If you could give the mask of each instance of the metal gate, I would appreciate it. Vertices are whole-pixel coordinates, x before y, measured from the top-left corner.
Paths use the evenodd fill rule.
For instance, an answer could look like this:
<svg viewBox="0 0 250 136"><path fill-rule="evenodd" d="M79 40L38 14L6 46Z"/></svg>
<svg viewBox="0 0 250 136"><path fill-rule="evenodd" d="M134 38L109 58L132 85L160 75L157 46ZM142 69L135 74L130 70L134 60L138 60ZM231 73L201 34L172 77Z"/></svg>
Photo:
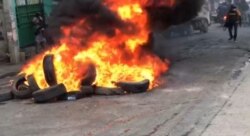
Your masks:
<svg viewBox="0 0 250 136"><path fill-rule="evenodd" d="M37 12L42 13L43 13L43 5L42 0L15 0L16 4L16 13L18 32L19 42L20 48L24 48L35 44L35 34L34 36L35 30L33 26L32 21L32 20L35 15Z"/></svg>

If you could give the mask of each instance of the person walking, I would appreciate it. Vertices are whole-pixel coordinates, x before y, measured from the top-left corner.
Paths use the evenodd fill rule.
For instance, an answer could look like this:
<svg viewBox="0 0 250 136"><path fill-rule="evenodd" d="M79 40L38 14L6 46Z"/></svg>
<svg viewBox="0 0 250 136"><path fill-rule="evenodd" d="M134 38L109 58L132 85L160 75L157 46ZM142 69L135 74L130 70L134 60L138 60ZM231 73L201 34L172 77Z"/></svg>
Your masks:
<svg viewBox="0 0 250 136"><path fill-rule="evenodd" d="M239 24L241 26L242 21L241 17L241 13L240 12L236 7L235 5L231 5L229 12L228 11L226 20L225 24L225 27L227 27L229 32L229 40L234 40L236 43L237 39L238 32L238 28Z"/></svg>
<svg viewBox="0 0 250 136"><path fill-rule="evenodd" d="M46 26L43 18L40 13L35 13L37 14L33 17L32 21L35 28L35 33L36 49L36 53L39 53L39 45L42 49L43 50L44 50L46 45L47 39L46 41L45 34L45 28Z"/></svg>

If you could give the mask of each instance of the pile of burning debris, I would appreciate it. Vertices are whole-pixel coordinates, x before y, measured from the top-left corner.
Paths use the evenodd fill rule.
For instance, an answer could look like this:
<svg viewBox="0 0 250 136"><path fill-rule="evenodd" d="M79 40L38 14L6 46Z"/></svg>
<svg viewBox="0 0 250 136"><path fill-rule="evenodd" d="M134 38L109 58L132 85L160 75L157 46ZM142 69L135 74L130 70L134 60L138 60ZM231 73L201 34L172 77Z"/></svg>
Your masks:
<svg viewBox="0 0 250 136"><path fill-rule="evenodd" d="M28 99L33 98L36 103L40 103L51 102L59 100L74 100L93 95L122 95L134 93L141 93L160 85L157 80L168 71L169 67L168 61L162 60L148 48L153 45L154 41L150 36L155 29L160 31L174 24L179 24L195 17L203 4L203 0L157 0L139 1L124 0L120 1L110 0L105 0L101 1L97 0L63 0L54 10L49 23L50 34L55 42L51 48L33 58L22 68L21 73L12 84L12 90L10 94L13 98L20 99ZM141 81L142 82L119 82L122 81Z"/></svg>
<svg viewBox="0 0 250 136"><path fill-rule="evenodd" d="M96 70L94 65L90 64L88 68L87 72L83 78L79 90L67 90L64 84L60 83L57 83L54 64L53 65L54 55L49 54L44 57L43 62L43 70L46 82L50 86L44 89L40 89L33 75L28 75L22 74L17 77L12 84L12 93L15 99L28 99L33 98L34 102L39 103L43 103L64 100L75 100L83 98L88 96L95 95L123 95L137 93L141 93L145 92L149 89L150 81L146 79L140 82L111 82L116 86L115 88L101 87L97 86L94 84L96 77Z"/></svg>

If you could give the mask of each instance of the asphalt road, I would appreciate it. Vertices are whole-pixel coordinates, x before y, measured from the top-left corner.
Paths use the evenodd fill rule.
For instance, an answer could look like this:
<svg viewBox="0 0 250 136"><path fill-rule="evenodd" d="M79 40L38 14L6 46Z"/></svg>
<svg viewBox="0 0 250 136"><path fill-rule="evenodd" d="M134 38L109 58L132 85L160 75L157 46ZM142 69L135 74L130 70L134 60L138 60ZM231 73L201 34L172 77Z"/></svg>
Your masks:
<svg viewBox="0 0 250 136"><path fill-rule="evenodd" d="M250 28L240 28L239 38L237 43L227 41L227 33L217 26L211 26L209 33L205 34L197 34L187 37L171 39L165 39L164 36L159 34L155 51L163 57L169 58L172 62L170 72L163 77L168 82L165 86L148 93L142 94L123 96L99 97L92 97L73 102L64 102L38 105L34 104L30 101L12 101L4 103L0 103L0 136L202 136L224 106L235 90L240 84L242 80L242 74L246 65L249 61L250 49L249 37ZM0 82L5 83L8 79L1 79Z"/></svg>

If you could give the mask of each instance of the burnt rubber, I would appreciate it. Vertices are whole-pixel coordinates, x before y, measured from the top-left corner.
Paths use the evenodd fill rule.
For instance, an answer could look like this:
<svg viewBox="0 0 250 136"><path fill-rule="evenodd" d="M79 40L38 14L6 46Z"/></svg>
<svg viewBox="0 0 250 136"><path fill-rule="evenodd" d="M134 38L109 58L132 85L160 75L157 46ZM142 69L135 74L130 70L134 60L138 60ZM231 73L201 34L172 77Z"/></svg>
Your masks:
<svg viewBox="0 0 250 136"><path fill-rule="evenodd" d="M4 90L0 90L0 102L3 102L8 101L13 99L13 93L12 95L11 90L3 89Z"/></svg>
<svg viewBox="0 0 250 136"><path fill-rule="evenodd" d="M33 74L31 76L30 74L27 78L27 79L29 86L30 90L33 92L40 90L40 89L37 83Z"/></svg>
<svg viewBox="0 0 250 136"><path fill-rule="evenodd" d="M67 94L67 100L77 100L83 98L83 94L79 91L73 91L68 93Z"/></svg>
<svg viewBox="0 0 250 136"><path fill-rule="evenodd" d="M83 86L89 86L93 84L96 78L96 69L94 64L88 64L86 72L84 74L81 84Z"/></svg>
<svg viewBox="0 0 250 136"><path fill-rule="evenodd" d="M150 81L148 80L144 80L140 82L114 82L115 85L128 93L141 93L145 92L149 89Z"/></svg>
<svg viewBox="0 0 250 136"><path fill-rule="evenodd" d="M81 91L70 91L72 92L67 92L67 93L62 95L58 97L58 100L69 100L70 101L71 100L72 101L80 99L84 97Z"/></svg>
<svg viewBox="0 0 250 136"><path fill-rule="evenodd" d="M82 86L80 89L82 94L84 95L82 96L87 96L95 94L94 93L94 88L91 86Z"/></svg>
<svg viewBox="0 0 250 136"><path fill-rule="evenodd" d="M29 86L24 84L25 80L26 82L25 76L24 74L22 75L17 76L12 85L12 87L11 91L15 98L18 99L28 99L32 97L32 92L29 88Z"/></svg>
<svg viewBox="0 0 250 136"><path fill-rule="evenodd" d="M100 87L95 87L94 90L94 94L97 95L123 95L127 93L120 88L114 88Z"/></svg>
<svg viewBox="0 0 250 136"><path fill-rule="evenodd" d="M67 93L66 86L65 88L64 84L57 84L59 85L55 85L45 89L34 92L33 95L34 101L37 103L43 103L48 102L54 99L56 99L61 96L66 94Z"/></svg>
<svg viewBox="0 0 250 136"><path fill-rule="evenodd" d="M85 97L90 96L94 94L94 90L92 86L82 86L79 91L72 91L68 92L65 94L59 97L58 100L77 100Z"/></svg>
<svg viewBox="0 0 250 136"><path fill-rule="evenodd" d="M43 60L43 72L44 70L45 79L48 84L48 85L53 86L57 84L57 82L55 70L54 63L53 64L54 59L54 55L50 54L48 55L46 55Z"/></svg>

